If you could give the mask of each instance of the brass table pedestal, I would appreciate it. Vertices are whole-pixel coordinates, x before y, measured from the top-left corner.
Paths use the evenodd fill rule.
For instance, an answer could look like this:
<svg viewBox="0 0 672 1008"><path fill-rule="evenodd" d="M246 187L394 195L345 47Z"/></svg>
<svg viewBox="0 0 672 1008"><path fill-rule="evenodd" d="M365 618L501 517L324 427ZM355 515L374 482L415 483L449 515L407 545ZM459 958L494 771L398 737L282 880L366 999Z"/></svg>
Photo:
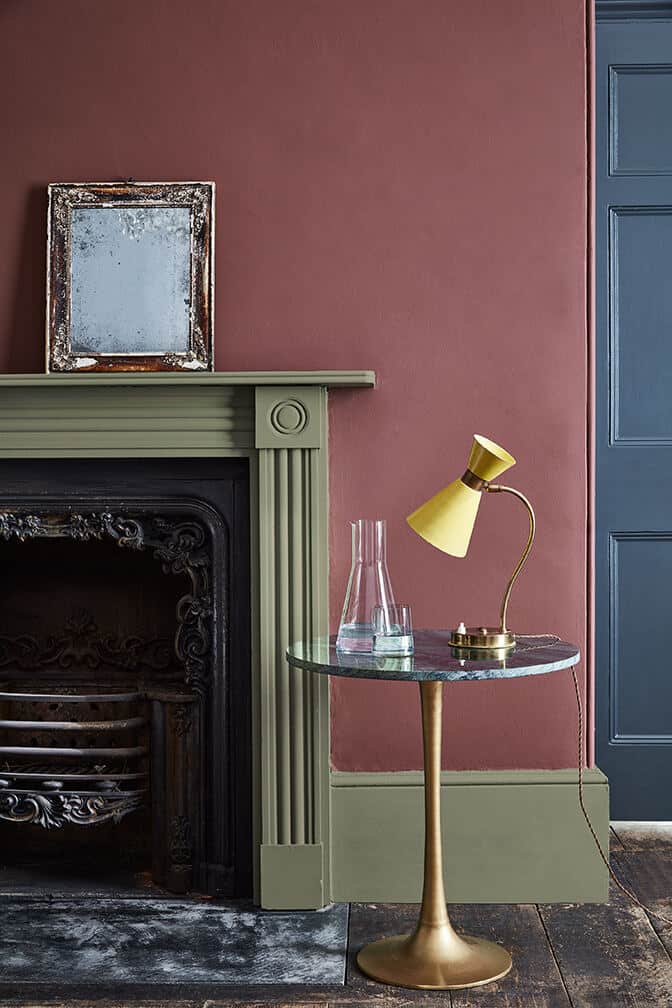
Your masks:
<svg viewBox="0 0 672 1008"><path fill-rule="evenodd" d="M384 983L410 988L427 989L456 989L480 986L501 978L511 970L512 962L509 952L496 943L455 933L447 913L442 866L440 803L442 681L423 681L419 683L422 709L425 787L425 843L423 895L419 922L413 934L381 939L362 948L357 957L358 966L367 976Z"/></svg>

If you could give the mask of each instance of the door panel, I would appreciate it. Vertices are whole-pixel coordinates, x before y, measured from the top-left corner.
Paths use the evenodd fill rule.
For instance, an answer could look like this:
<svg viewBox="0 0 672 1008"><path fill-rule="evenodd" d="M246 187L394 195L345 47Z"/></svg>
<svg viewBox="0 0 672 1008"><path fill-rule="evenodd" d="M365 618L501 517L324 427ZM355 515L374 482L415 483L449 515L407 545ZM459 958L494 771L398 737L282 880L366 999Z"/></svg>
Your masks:
<svg viewBox="0 0 672 1008"><path fill-rule="evenodd" d="M672 537L647 533L612 534L610 544L610 569L612 648L609 689L611 713L610 734L612 744L627 744L672 743L672 721L669 715L670 672L668 663L660 660L667 650L670 627L670 598L664 587L672 583Z"/></svg>
<svg viewBox="0 0 672 1008"><path fill-rule="evenodd" d="M610 441L655 442L672 438L672 207L611 207L609 211L610 233L611 334L610 347L610 393L613 404Z"/></svg>
<svg viewBox="0 0 672 1008"><path fill-rule="evenodd" d="M612 120L610 126L610 175L624 175L669 174L672 170L672 132L660 123L661 111L672 106L672 69L668 64L650 65L633 63L629 65L611 65L609 71L609 103Z"/></svg>
<svg viewBox="0 0 672 1008"><path fill-rule="evenodd" d="M596 509L596 695L597 762L610 778L613 819L672 819L672 582L672 22L633 22L597 24L596 65Z"/></svg>

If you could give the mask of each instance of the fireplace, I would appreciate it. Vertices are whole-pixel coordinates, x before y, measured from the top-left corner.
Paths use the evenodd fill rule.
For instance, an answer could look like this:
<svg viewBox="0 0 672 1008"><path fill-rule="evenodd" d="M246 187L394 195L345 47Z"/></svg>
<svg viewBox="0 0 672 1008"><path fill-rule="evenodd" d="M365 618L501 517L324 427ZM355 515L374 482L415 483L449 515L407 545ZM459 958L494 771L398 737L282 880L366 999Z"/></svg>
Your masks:
<svg viewBox="0 0 672 1008"><path fill-rule="evenodd" d="M225 891L249 878L251 857L253 899L269 909L292 909L321 907L331 900L331 789L329 759L329 684L326 677L288 669L284 651L289 643L328 632L328 398L332 390L375 387L375 374L366 370L171 374L65 374L0 375L0 510L23 514L104 513L127 518L173 516L161 502L167 497L172 504L181 470L193 483L177 495L206 503L205 522L213 512L227 517L220 537L228 543L227 579L221 583L223 625L218 632L226 644L223 664L215 662L213 702L200 700L198 726L208 730L198 749L203 757L199 778L213 804L198 806L205 833L191 840L194 886L201 892ZM212 483L235 462L245 473L246 506L214 499ZM45 830L19 827L12 835L52 838L67 831L81 837L94 828L101 843L106 831L130 829L146 811L126 814L119 824ZM85 599L85 606L101 634L111 630ZM90 711L89 721L118 720L111 712ZM77 618L72 606L54 632L63 635L66 618ZM137 510L149 494L153 511L141 513ZM146 731L151 732L151 710L129 715L148 718ZM108 546L128 558L132 552L108 542ZM224 561L213 567L215 589ZM65 501L79 485L81 499ZM237 555L249 538L249 557ZM235 632L247 622L250 636Z"/></svg>
<svg viewBox="0 0 672 1008"><path fill-rule="evenodd" d="M3 577L0 611L0 845L5 863L26 869L91 865L98 872L126 869L139 879L176 893L252 895L252 831L249 490L248 460L92 460L1 464L0 549Z"/></svg>

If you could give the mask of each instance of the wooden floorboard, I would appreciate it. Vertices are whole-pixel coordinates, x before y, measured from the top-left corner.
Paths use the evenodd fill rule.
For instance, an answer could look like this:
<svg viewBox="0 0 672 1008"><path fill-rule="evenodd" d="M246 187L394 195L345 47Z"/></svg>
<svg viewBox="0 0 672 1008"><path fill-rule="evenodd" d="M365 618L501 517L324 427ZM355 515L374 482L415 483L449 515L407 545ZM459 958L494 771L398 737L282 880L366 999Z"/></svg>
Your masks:
<svg viewBox="0 0 672 1008"><path fill-rule="evenodd" d="M487 905L469 906L463 905L450 908L451 919L457 931L498 942L510 951L513 961L512 971L500 981L481 988L450 992L454 1008L572 1008L546 935L543 924L536 905Z"/></svg>
<svg viewBox="0 0 672 1008"><path fill-rule="evenodd" d="M348 958L346 984L347 994L355 998L352 1004L377 1006L381 1008L424 1008L437 1005L437 996L435 992L414 991L380 984L366 977L356 965L356 956L362 946L383 937L412 932L417 922L420 906L408 904L353 904L351 908ZM450 1005L450 995L444 991L442 1004Z"/></svg>
<svg viewBox="0 0 672 1008"><path fill-rule="evenodd" d="M573 1008L668 1008L672 1003L672 962L644 911L632 903L612 884L609 905L555 906L540 907L540 912L572 1004Z"/></svg>
<svg viewBox="0 0 672 1008"><path fill-rule="evenodd" d="M55 997L21 998L21 1000L0 998L0 1008L59 1008L115 1008L174 1008L203 1008L205 1003L203 998L192 1000L177 999L171 1000L151 998L147 999L134 999L130 1001L126 998L104 998L92 1000L91 997L84 999L75 996L66 998ZM237 1002L242 1006L248 1007L248 1002Z"/></svg>
<svg viewBox="0 0 672 1008"><path fill-rule="evenodd" d="M666 854L658 854L622 851L612 857L612 864L621 881L633 891L654 913L660 914L672 921L672 856ZM672 925L668 925L651 914L649 918L652 925L672 959Z"/></svg>

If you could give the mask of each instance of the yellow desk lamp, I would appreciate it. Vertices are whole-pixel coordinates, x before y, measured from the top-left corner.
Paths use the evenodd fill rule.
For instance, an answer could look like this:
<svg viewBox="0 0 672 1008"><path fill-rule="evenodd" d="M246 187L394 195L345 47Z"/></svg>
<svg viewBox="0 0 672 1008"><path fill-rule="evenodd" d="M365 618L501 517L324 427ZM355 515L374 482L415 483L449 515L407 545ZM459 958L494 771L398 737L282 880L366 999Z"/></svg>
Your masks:
<svg viewBox="0 0 672 1008"><path fill-rule="evenodd" d="M516 463L514 457L493 441L480 435L474 435L468 466L464 474L439 492L407 517L407 522L414 531L432 545L446 553L460 558L466 555L483 492L512 494L525 505L529 516L529 535L523 552L507 584L501 606L499 627L465 627L463 623L451 632L450 642L453 646L469 649L508 649L515 645L515 635L507 627L507 610L512 587L531 549L535 533L535 517L531 504L522 493L511 487L491 482Z"/></svg>

